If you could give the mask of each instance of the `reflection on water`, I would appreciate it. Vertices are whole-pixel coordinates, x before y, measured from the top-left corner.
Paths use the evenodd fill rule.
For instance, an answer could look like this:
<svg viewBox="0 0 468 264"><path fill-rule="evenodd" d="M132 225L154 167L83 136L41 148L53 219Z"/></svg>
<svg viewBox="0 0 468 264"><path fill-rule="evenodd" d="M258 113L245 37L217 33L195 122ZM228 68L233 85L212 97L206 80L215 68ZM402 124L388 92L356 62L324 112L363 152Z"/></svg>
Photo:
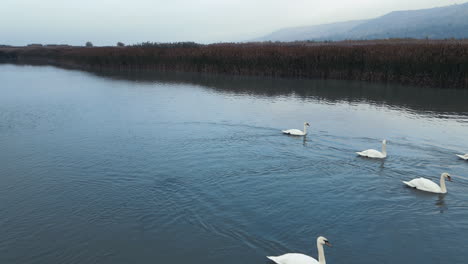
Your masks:
<svg viewBox="0 0 468 264"><path fill-rule="evenodd" d="M445 199L445 194L439 194L439 196L435 204L436 206L440 208L440 213L444 213L444 211L448 210L448 208L445 202L444 197Z"/></svg>
<svg viewBox="0 0 468 264"><path fill-rule="evenodd" d="M443 213L449 209L448 205L445 201L445 196L448 194L436 194L428 192L418 190L413 188L405 187L406 189L411 190L411 191L416 198L423 200L430 201L434 201L434 204L440 213ZM450 187L451 186L447 187L450 188Z"/></svg>
<svg viewBox="0 0 468 264"><path fill-rule="evenodd" d="M468 95L463 91L429 89L355 82L271 79L185 74L102 73L96 74L45 67L0 65L0 263L245 263L266 263L266 255L300 252L316 256L315 240L318 235L325 235L336 246L326 251L328 263L426 263L466 263L468 252L464 246L468 244L468 181L460 178L448 185L448 193L443 196L425 193L405 187L401 181L421 177L437 181L441 172L447 171L454 175L467 176L468 162L461 161L453 154L468 152ZM354 152L370 148L379 149L383 138L388 140L386 160L359 158ZM281 134L281 129L300 128L305 121L311 124L307 137L292 137Z"/></svg>
<svg viewBox="0 0 468 264"><path fill-rule="evenodd" d="M346 102L350 103L357 102L365 102L371 104L384 105L388 107L408 109L420 113L424 113L443 118L447 115L468 115L468 90L439 89L435 88L405 86L392 84L370 83L354 81L295 79L284 79L249 77L242 76L208 75L185 73L173 73L113 71L100 71L92 73L102 76L115 79L145 82L178 83L185 83L198 85L226 93L232 93L244 95L277 96L292 95L305 98L311 98L328 103Z"/></svg>

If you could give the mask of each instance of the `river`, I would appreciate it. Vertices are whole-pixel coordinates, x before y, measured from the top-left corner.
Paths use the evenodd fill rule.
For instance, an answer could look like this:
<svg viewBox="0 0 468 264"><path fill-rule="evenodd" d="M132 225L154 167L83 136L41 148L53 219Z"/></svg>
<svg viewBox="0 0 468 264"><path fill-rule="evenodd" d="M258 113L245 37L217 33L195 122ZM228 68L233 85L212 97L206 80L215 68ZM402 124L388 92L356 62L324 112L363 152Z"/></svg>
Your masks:
<svg viewBox="0 0 468 264"><path fill-rule="evenodd" d="M45 66L20 66L2 64L0 72L0 263L180 263L231 264L269 263L265 256L297 251L317 258L316 237L322 234L334 245L325 251L327 263L368 264L401 263L466 263L468 256L468 164L454 155L468 152L468 92L349 81L297 80L168 73L127 73L111 72L91 73ZM454 176L446 195L428 194L405 187L401 181L423 176L438 182L441 172L449 172ZM370 148L380 149L383 138L388 141L388 159L372 160L358 157L354 152ZM302 128L304 122L310 122L309 133L305 138L282 135L281 129Z"/></svg>

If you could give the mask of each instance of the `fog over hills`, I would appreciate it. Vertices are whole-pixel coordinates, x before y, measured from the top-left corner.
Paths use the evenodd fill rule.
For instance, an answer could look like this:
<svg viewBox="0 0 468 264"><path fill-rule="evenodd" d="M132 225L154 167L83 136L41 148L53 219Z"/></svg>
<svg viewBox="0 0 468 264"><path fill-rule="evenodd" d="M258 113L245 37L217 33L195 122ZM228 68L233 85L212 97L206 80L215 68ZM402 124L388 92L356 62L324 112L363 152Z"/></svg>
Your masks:
<svg viewBox="0 0 468 264"><path fill-rule="evenodd" d="M260 38L253 41L280 41L313 40L374 39L397 38L429 38L433 39L456 38L468 38L468 3L428 9L405 11L395 11L374 19L352 21L318 25L287 28L279 30Z"/></svg>

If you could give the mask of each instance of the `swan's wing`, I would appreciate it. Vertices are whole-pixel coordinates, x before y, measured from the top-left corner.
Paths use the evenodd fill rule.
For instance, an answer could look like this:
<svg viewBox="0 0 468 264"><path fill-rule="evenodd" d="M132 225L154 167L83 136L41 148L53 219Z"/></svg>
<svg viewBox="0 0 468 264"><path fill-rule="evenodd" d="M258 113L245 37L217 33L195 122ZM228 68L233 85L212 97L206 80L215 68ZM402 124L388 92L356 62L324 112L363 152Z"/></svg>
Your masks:
<svg viewBox="0 0 468 264"><path fill-rule="evenodd" d="M287 130L283 130L282 132L286 134L295 135L304 135L304 132L300 130L296 129L289 129Z"/></svg>
<svg viewBox="0 0 468 264"><path fill-rule="evenodd" d="M385 156L380 152L374 149L370 149L360 152L356 152L358 155L366 157L375 158L381 158Z"/></svg>
<svg viewBox="0 0 468 264"><path fill-rule="evenodd" d="M432 181L424 178L416 178L418 179L414 179L409 182L414 187L418 189L423 191L434 192L441 192L441 187Z"/></svg>
<svg viewBox="0 0 468 264"><path fill-rule="evenodd" d="M313 258L309 256L303 254L297 253L289 253L279 256L267 256L267 259L268 258L276 263L281 264L318 264L319 262Z"/></svg>

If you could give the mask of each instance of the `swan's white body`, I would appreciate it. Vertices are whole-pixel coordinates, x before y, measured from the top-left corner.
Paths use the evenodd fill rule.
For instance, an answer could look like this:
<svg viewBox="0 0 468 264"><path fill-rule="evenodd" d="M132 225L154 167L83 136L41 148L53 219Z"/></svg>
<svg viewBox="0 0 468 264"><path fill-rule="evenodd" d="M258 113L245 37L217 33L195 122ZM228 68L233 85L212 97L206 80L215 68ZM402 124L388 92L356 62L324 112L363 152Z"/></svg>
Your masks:
<svg viewBox="0 0 468 264"><path fill-rule="evenodd" d="M447 173L443 173L440 178L440 186L435 183L432 181L425 178L420 178L414 179L410 181L403 181L403 183L410 187L415 188L422 191L434 193L447 193L447 191L445 181L446 177L450 182L451 180L451 176Z"/></svg>
<svg viewBox="0 0 468 264"><path fill-rule="evenodd" d="M304 130L302 131L298 129L293 129L283 130L281 131L285 134L297 136L303 136L307 135L307 127L310 126L308 122L304 123Z"/></svg>
<svg viewBox="0 0 468 264"><path fill-rule="evenodd" d="M319 264L319 262L315 259L307 255L298 253L288 253L283 255L275 257L274 256L270 256L266 257L268 258L276 263L281 264Z"/></svg>
<svg viewBox="0 0 468 264"><path fill-rule="evenodd" d="M377 158L382 159L387 157L386 146L386 140L383 140L382 143L382 152L378 151L374 149L370 149L360 152L356 152L359 156L371 158Z"/></svg>
<svg viewBox="0 0 468 264"><path fill-rule="evenodd" d="M458 157L464 160L468 160L468 154L462 155L456 154Z"/></svg>
<svg viewBox="0 0 468 264"><path fill-rule="evenodd" d="M317 242L318 254L319 261L307 255L299 253L289 253L279 256L268 256L266 257L278 264L326 264L323 245L326 245L331 246L331 245L326 238L325 238L321 236L317 238Z"/></svg>

